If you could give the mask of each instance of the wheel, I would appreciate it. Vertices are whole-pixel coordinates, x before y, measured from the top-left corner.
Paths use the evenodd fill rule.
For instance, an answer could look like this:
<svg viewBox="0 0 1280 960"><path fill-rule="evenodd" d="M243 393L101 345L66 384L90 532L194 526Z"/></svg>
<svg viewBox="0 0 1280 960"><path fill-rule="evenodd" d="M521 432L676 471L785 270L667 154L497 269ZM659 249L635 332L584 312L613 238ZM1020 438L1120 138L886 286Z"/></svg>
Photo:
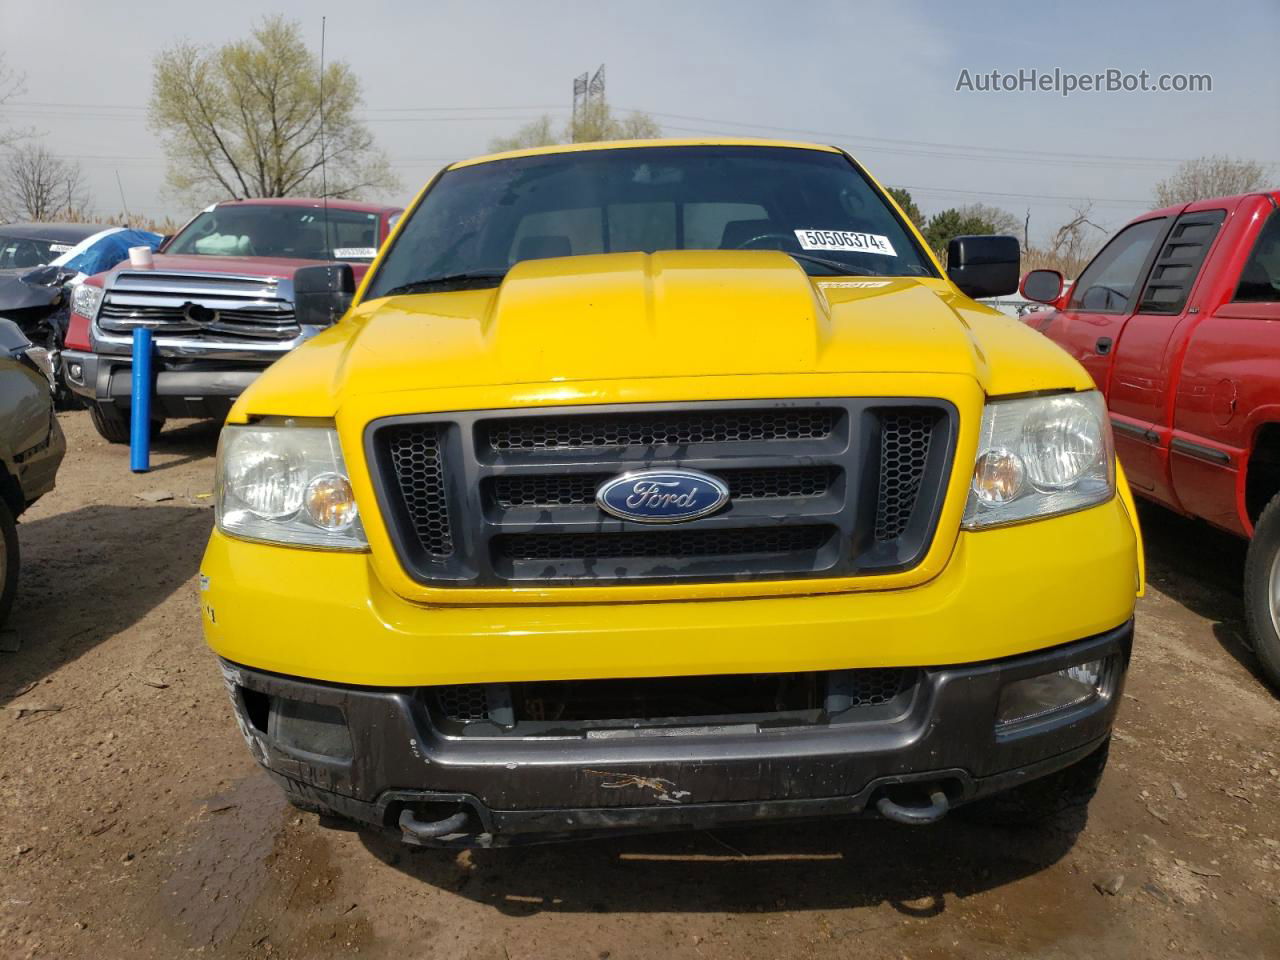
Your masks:
<svg viewBox="0 0 1280 960"><path fill-rule="evenodd" d="M1068 811L1087 808L1098 788L1107 762L1110 738L1087 757L1064 769L1014 788L957 808L956 813L973 822L997 826L1021 826L1041 823Z"/></svg>
<svg viewBox="0 0 1280 960"><path fill-rule="evenodd" d="M109 402L90 402L88 406L93 425L102 438L113 444L130 444L131 431L129 411ZM151 423L150 435L153 440L160 435L164 421L153 419Z"/></svg>
<svg viewBox="0 0 1280 960"><path fill-rule="evenodd" d="M15 520L7 503L0 497L0 626L5 622L12 606L16 592L20 561L18 540Z"/></svg>
<svg viewBox="0 0 1280 960"><path fill-rule="evenodd" d="M1276 494L1267 505L1259 516L1247 555L1244 580L1244 602L1246 619L1255 653L1268 680L1276 687L1280 687L1280 494Z"/></svg>

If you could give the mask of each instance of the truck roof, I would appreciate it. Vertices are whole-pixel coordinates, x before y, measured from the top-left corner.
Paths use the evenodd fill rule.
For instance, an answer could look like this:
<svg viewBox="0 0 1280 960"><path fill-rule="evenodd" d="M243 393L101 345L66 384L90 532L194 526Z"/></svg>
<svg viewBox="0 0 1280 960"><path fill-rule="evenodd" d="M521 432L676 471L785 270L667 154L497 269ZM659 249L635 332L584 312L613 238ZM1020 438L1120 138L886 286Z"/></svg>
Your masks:
<svg viewBox="0 0 1280 960"><path fill-rule="evenodd" d="M705 138L631 140L603 141L536 147L490 154L459 161L449 165L449 170L492 161L519 157L578 152L649 147L743 146L794 148L836 153L840 150L833 146L807 142L751 138L730 138L711 137Z"/></svg>
<svg viewBox="0 0 1280 960"><path fill-rule="evenodd" d="M0 224L0 232L9 237L26 238L58 242L78 242L109 228L109 225L88 223L32 222Z"/></svg>
<svg viewBox="0 0 1280 960"><path fill-rule="evenodd" d="M288 197L279 198L252 198L221 201L215 205L219 207L243 205L250 206L276 206L322 208L326 203L322 198ZM329 199L326 204L329 209L376 213L394 213L402 211L403 207L340 199Z"/></svg>
<svg viewBox="0 0 1280 960"><path fill-rule="evenodd" d="M1133 217L1130 222L1149 219L1158 216L1176 216L1185 210L1194 209L1198 210L1219 207L1233 209L1248 197L1269 196L1276 202L1280 202L1280 189L1263 189L1232 195L1203 198L1184 203L1180 203L1165 207L1153 209Z"/></svg>

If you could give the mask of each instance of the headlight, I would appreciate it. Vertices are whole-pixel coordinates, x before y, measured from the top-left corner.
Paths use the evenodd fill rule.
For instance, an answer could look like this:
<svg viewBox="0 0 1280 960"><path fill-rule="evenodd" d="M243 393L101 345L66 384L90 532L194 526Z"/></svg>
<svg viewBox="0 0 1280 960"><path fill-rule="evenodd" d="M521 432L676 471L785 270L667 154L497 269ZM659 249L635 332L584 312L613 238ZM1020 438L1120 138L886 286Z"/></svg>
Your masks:
<svg viewBox="0 0 1280 960"><path fill-rule="evenodd" d="M100 305L104 297L105 292L103 288L85 283L81 283L74 287L72 294L72 311L91 320L95 319Z"/></svg>
<svg viewBox="0 0 1280 960"><path fill-rule="evenodd" d="M1074 511L1109 500L1115 493L1114 447L1103 395L1092 391L1083 393L991 402L985 408L976 462L963 524L969 530Z"/></svg>
<svg viewBox="0 0 1280 960"><path fill-rule="evenodd" d="M279 424L225 427L219 443L215 500L218 529L235 536L277 543L351 550L368 549L336 432L330 427L293 426L289 421Z"/></svg>
<svg viewBox="0 0 1280 960"><path fill-rule="evenodd" d="M23 351L25 355L31 362L48 380L51 387L56 383L55 378L53 362L48 350L42 347L32 346Z"/></svg>

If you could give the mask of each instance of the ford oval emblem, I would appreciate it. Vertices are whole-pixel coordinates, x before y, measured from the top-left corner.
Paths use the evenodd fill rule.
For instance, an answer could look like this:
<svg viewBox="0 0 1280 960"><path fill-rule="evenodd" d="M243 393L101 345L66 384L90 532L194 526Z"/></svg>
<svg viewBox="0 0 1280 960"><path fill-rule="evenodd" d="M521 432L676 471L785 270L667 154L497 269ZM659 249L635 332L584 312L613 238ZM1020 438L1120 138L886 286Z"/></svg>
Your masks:
<svg viewBox="0 0 1280 960"><path fill-rule="evenodd" d="M704 517L720 509L730 499L727 485L715 477L695 470L672 469L631 472L608 480L597 489L596 502L602 510L621 519L644 523L676 523Z"/></svg>

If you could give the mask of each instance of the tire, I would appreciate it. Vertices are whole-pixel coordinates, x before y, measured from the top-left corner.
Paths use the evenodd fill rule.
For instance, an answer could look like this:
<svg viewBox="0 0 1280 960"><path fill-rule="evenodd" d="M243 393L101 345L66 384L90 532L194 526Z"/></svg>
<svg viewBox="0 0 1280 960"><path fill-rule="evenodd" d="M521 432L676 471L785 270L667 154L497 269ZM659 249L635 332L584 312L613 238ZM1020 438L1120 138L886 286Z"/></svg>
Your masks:
<svg viewBox="0 0 1280 960"><path fill-rule="evenodd" d="M1276 494L1266 506L1257 520L1253 537L1249 545L1244 573L1244 606L1249 635L1264 675L1273 686L1280 689L1280 494Z"/></svg>
<svg viewBox="0 0 1280 960"><path fill-rule="evenodd" d="M129 412L110 402L105 403L91 402L88 405L92 423L99 435L110 444L130 444L131 432ZM152 419L150 433L153 440L161 433L164 421Z"/></svg>
<svg viewBox="0 0 1280 960"><path fill-rule="evenodd" d="M0 497L0 626L6 621L14 601L18 582L20 555L15 519L7 503Z"/></svg>
<svg viewBox="0 0 1280 960"><path fill-rule="evenodd" d="M1011 789L957 808L958 815L972 822L995 826L1027 826L1043 823L1070 811L1086 809L1097 791L1107 762L1110 738L1087 757L1062 770Z"/></svg>

